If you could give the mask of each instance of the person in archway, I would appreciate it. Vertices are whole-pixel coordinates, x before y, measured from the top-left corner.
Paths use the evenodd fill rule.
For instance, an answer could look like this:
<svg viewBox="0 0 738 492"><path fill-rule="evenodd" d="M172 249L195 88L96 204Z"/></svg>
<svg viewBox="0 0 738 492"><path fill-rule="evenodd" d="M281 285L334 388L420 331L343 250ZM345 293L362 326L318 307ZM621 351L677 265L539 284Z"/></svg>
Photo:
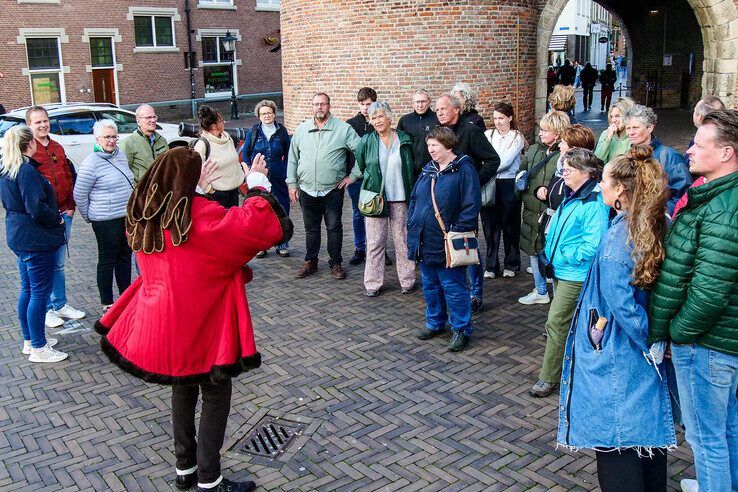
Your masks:
<svg viewBox="0 0 738 492"><path fill-rule="evenodd" d="M554 66L549 66L548 68L546 80L547 82L547 98L546 102L547 108L547 112L550 108L550 103L549 99L554 90L554 88L558 83L558 76L556 72L553 67Z"/></svg>
<svg viewBox="0 0 738 492"><path fill-rule="evenodd" d="M571 64L570 60L568 58L564 60L564 64L559 68L558 73L559 82L564 85L573 85L576 75L576 70Z"/></svg>
<svg viewBox="0 0 738 492"><path fill-rule="evenodd" d="M585 111L590 111L593 100L593 91L597 81L598 75L597 70L593 68L590 62L587 62L580 75L583 89L583 105Z"/></svg>
<svg viewBox="0 0 738 492"><path fill-rule="evenodd" d="M611 64L609 62L601 73L599 78L601 85L601 112L603 112L611 105L612 95L617 78L617 74L613 69Z"/></svg>

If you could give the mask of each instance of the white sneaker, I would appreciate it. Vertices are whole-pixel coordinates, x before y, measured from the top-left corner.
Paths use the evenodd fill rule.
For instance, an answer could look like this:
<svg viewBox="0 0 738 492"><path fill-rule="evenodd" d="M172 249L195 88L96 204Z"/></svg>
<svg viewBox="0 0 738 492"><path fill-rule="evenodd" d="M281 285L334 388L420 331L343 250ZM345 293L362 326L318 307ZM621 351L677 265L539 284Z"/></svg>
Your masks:
<svg viewBox="0 0 738 492"><path fill-rule="evenodd" d="M484 276L484 278L487 278L492 279L496 277L495 273L492 271L485 271Z"/></svg>
<svg viewBox="0 0 738 492"><path fill-rule="evenodd" d="M61 318L71 319L76 320L84 318L86 315L86 313L80 310L76 309L66 304L61 308L54 311L57 316Z"/></svg>
<svg viewBox="0 0 738 492"><path fill-rule="evenodd" d="M681 492L698 492L699 486L697 480L691 479L682 479L680 482Z"/></svg>
<svg viewBox="0 0 738 492"><path fill-rule="evenodd" d="M23 348L22 349L22 353L25 355L30 355L32 347L31 342L30 340L24 340ZM47 344L51 347L55 346L58 342L58 340L54 338L50 337L46 337Z"/></svg>
<svg viewBox="0 0 738 492"><path fill-rule="evenodd" d="M505 269L502 276L505 278L511 278L515 277L515 273L514 271Z"/></svg>
<svg viewBox="0 0 738 492"><path fill-rule="evenodd" d="M31 348L31 353L28 360L31 362L58 362L63 360L67 358L69 354L62 352L58 351L50 347L48 343L44 347L37 349Z"/></svg>
<svg viewBox="0 0 738 492"><path fill-rule="evenodd" d="M526 272L529 274L533 274L533 270L530 266L526 268Z"/></svg>
<svg viewBox="0 0 738 492"><path fill-rule="evenodd" d="M536 290L534 290L525 296L518 299L518 302L525 305L540 304L549 304L550 300L548 293L543 295L539 294Z"/></svg>
<svg viewBox="0 0 738 492"><path fill-rule="evenodd" d="M65 321L58 316L54 310L50 310L46 313L45 320L45 325L52 328L58 327L63 325Z"/></svg>

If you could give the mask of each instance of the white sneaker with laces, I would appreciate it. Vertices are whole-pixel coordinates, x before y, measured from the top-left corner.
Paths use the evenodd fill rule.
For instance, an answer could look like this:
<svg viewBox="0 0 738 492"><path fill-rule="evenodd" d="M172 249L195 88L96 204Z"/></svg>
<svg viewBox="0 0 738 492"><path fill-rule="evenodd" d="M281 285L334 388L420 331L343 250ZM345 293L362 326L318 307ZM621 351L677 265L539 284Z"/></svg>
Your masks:
<svg viewBox="0 0 738 492"><path fill-rule="evenodd" d="M61 308L54 311L57 316L61 318L71 319L76 320L84 318L86 315L86 313L80 310L76 309L66 304Z"/></svg>
<svg viewBox="0 0 738 492"><path fill-rule="evenodd" d="M532 266L531 268L530 266L526 268L526 272L529 274L533 274Z"/></svg>
<svg viewBox="0 0 738 492"><path fill-rule="evenodd" d="M698 492L699 486L697 480L691 479L682 479L680 482L681 492Z"/></svg>
<svg viewBox="0 0 738 492"><path fill-rule="evenodd" d="M491 279L496 277L495 273L492 271L485 271L484 274L484 278L489 278Z"/></svg>
<svg viewBox="0 0 738 492"><path fill-rule="evenodd" d="M22 353L25 355L30 355L32 347L31 342L30 340L24 340L23 348L22 349ZM46 337L47 344L51 347L55 346L58 342L59 341L55 338L50 337Z"/></svg>
<svg viewBox="0 0 738 492"><path fill-rule="evenodd" d="M54 310L50 310L46 313L45 320L45 325L52 328L58 327L63 325L65 321L58 316Z"/></svg>
<svg viewBox="0 0 738 492"><path fill-rule="evenodd" d="M505 269L502 276L506 278L511 278L515 277L515 273L514 271Z"/></svg>
<svg viewBox="0 0 738 492"><path fill-rule="evenodd" d="M54 349L47 343L44 347L37 349L31 347L31 353L28 360L31 362L46 362L50 363L62 361L68 357L68 354Z"/></svg>
<svg viewBox="0 0 738 492"><path fill-rule="evenodd" d="M525 296L518 299L518 302L525 305L540 304L547 304L551 301L548 293L541 295L534 289L533 291Z"/></svg>

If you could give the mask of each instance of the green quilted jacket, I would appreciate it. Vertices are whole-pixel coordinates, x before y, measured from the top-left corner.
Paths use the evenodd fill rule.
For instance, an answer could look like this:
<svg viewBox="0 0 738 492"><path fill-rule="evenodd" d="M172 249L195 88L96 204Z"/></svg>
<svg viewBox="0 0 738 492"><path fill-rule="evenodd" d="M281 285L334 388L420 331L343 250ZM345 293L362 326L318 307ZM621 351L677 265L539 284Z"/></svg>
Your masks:
<svg viewBox="0 0 738 492"><path fill-rule="evenodd" d="M675 219L665 239L666 256L650 299L651 343L669 338L678 345L695 343L706 348L738 356L738 171L688 191L688 203Z"/></svg>
<svg viewBox="0 0 738 492"><path fill-rule="evenodd" d="M546 164L529 177L529 185L527 189L519 194L522 201L522 220L520 236L520 248L529 255L537 254L543 247L543 242L539 235L540 226L539 221L540 216L546 208L546 204L535 197L535 191L542 186L548 186L550 180L556 171L559 155L558 142L550 150L553 154ZM537 140L522 156L520 170L528 170L533 168L540 162L547 157L548 148Z"/></svg>

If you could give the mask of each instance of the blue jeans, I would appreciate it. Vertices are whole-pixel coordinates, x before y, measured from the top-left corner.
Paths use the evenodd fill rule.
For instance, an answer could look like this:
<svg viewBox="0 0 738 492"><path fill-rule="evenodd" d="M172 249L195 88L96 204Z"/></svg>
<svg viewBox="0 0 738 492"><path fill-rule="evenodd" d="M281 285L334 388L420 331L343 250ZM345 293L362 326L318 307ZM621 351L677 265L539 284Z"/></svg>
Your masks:
<svg viewBox="0 0 738 492"><path fill-rule="evenodd" d="M421 277L426 305L426 328L433 330L443 330L448 321L453 331L461 331L467 336L471 335L473 328L471 321L471 308L469 300L469 289L466 276L466 268L462 267L448 268L444 266L428 266L421 262L420 267Z"/></svg>
<svg viewBox="0 0 738 492"><path fill-rule="evenodd" d="M366 234L364 218L359 212L358 205L359 196L362 184L362 180L358 180L348 186L347 189L351 200L353 213L353 223L354 245L356 250L366 251Z"/></svg>
<svg viewBox="0 0 738 492"><path fill-rule="evenodd" d="M484 266L482 257L478 249L479 261L479 265L470 265L467 267L470 289L470 297L477 297L481 299L483 294L484 270Z"/></svg>
<svg viewBox="0 0 738 492"><path fill-rule="evenodd" d="M58 310L67 304L65 281L65 273L64 268L67 251L67 244L63 244L56 253L53 277L52 288L49 301L47 305L47 310ZM65 213L62 214L66 230L65 235L67 242L69 241L72 222L72 218Z"/></svg>
<svg viewBox="0 0 738 492"><path fill-rule="evenodd" d="M33 348L40 348L46 345L45 326L45 318L46 308L52 286L54 268L57 251L47 252L17 252L21 287L18 302L18 313L23 339L30 340Z"/></svg>
<svg viewBox="0 0 738 492"><path fill-rule="evenodd" d="M680 345L671 343L672 360L676 374L683 418L686 429L686 439L689 443L694 455L697 478L700 492L738 491L738 398L736 394L738 387L738 357L705 348L695 344Z"/></svg>
<svg viewBox="0 0 738 492"><path fill-rule="evenodd" d="M538 255L531 255L530 258L531 269L532 269L535 286L537 293L540 295L548 294L547 282L545 276L541 274L539 270L538 263Z"/></svg>

